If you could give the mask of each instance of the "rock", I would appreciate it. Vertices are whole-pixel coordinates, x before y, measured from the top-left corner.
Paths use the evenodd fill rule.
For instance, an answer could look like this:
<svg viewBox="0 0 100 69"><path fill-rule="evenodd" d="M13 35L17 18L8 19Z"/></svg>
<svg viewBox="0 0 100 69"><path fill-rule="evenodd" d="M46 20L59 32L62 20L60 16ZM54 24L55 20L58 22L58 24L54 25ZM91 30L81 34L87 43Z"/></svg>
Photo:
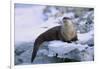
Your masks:
<svg viewBox="0 0 100 69"><path fill-rule="evenodd" d="M48 53L47 56L50 57L55 57L56 56L58 58L71 59L69 60L73 59L71 60L82 61L93 61L94 56L92 55L94 55L93 52L93 47L89 47L88 45L77 44L73 43L69 43L58 41L51 41L51 45L49 42L47 53Z"/></svg>
<svg viewBox="0 0 100 69"><path fill-rule="evenodd" d="M24 63L22 62L24 61L17 56L15 56L15 61L14 59L15 65L18 65Z"/></svg>

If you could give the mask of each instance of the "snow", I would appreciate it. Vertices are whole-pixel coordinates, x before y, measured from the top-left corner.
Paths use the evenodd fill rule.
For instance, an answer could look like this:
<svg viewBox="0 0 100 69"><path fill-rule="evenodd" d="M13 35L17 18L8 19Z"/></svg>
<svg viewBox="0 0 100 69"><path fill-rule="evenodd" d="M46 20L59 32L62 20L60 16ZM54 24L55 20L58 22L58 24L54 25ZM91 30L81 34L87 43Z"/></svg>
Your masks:
<svg viewBox="0 0 100 69"><path fill-rule="evenodd" d="M65 62L61 59L71 59L72 61L76 60L81 61L93 61L94 59L94 30L92 29L89 31L84 33L80 33L81 29L79 27L77 32L78 34L78 41L77 41L70 43L60 41L56 40L45 43L44 42L43 48L40 48L35 59L33 63L29 62L31 61L31 56L35 39L42 33L47 30L55 26L59 26L62 18L65 16L72 18L75 23L82 27L86 24L87 20L86 19L90 18L90 23L92 19L92 26L93 24L93 12L89 11L91 12L86 11L86 13L82 15L84 16L82 17L75 18L75 13L72 11L74 10L73 8L69 8L69 11L71 12L66 13L62 16L55 18L54 15L59 13L60 12L53 7L50 8L51 12L50 13L46 13L47 16L43 15L43 10L44 10L46 6L36 5L30 5L32 6L24 7L15 7L15 64L17 65L22 64L20 65L31 64L43 64L48 63ZM43 20L48 17L48 19L47 20ZM81 18L84 18L82 21Z"/></svg>
<svg viewBox="0 0 100 69"><path fill-rule="evenodd" d="M93 54L91 54L89 50L91 50L90 47L88 45L83 45L79 43L77 44L76 43L67 43L67 42L61 42L61 41L51 41L50 44L48 45L49 50L48 51L50 52L48 54L49 57L53 57L53 56L56 56L56 54L59 55L57 57L59 57L59 58L69 58L69 59L75 59L76 60L76 59L80 61L93 60L93 57L92 56L93 56ZM83 52L84 50L88 49L88 51L86 51L84 53L85 54L85 57L83 56ZM72 56L73 54L71 52L79 51L77 53L74 54L75 56ZM75 54L78 54L77 58L78 57L78 59L75 57L76 56ZM79 59L79 58L81 58ZM89 58L91 58L89 59ZM93 52L92 52L93 53ZM70 54L70 55L69 54Z"/></svg>
<svg viewBox="0 0 100 69"><path fill-rule="evenodd" d="M70 18L74 18L75 14L72 12L68 12L70 13L66 13L62 16L65 17L66 16Z"/></svg>
<svg viewBox="0 0 100 69"><path fill-rule="evenodd" d="M43 19L42 10L43 8L44 10L44 6L31 6L33 7L25 8L15 8L15 40L16 42L27 41L31 41L35 38L32 37L36 34L33 34L37 32L37 31L41 33L40 31L42 30L38 31L39 29L38 28L39 26L37 25L40 25L43 21L42 17Z"/></svg>
<svg viewBox="0 0 100 69"><path fill-rule="evenodd" d="M85 43L90 40L93 39L94 34L93 36L94 32L93 30L87 33L82 34L78 33L78 38L80 43Z"/></svg>

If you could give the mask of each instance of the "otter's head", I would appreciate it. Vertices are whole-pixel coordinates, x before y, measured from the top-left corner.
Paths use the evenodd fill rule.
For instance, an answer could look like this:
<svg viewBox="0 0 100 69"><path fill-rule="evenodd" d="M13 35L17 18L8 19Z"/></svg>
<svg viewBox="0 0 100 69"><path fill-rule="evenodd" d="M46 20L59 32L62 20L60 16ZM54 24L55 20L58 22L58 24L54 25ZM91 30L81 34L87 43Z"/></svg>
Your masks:
<svg viewBox="0 0 100 69"><path fill-rule="evenodd" d="M69 22L71 19L68 17L63 17L62 21L64 24Z"/></svg>
<svg viewBox="0 0 100 69"><path fill-rule="evenodd" d="M67 27L68 25L72 24L72 20L68 17L63 17L62 21L62 25L63 27Z"/></svg>

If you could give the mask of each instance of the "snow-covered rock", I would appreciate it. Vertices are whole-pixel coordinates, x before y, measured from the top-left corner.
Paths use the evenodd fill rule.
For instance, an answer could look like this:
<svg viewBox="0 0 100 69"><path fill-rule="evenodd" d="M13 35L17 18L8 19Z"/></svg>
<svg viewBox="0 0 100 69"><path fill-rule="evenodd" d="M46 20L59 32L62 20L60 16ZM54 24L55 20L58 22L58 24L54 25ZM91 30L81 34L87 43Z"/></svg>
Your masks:
<svg viewBox="0 0 100 69"><path fill-rule="evenodd" d="M92 55L89 53L90 47L88 45L76 44L76 43L67 43L67 42L61 42L61 41L52 41L50 43L48 46L49 49L48 49L48 55L50 57L56 56L56 53L58 58L68 58L69 59L79 60L79 61L87 61L87 60L91 60L92 61L93 60L93 54ZM76 58L76 57L78 57ZM93 53L93 52L92 53Z"/></svg>
<svg viewBox="0 0 100 69"><path fill-rule="evenodd" d="M94 31L92 30L86 33L81 33L83 34L78 33L78 42L82 44L94 45Z"/></svg>

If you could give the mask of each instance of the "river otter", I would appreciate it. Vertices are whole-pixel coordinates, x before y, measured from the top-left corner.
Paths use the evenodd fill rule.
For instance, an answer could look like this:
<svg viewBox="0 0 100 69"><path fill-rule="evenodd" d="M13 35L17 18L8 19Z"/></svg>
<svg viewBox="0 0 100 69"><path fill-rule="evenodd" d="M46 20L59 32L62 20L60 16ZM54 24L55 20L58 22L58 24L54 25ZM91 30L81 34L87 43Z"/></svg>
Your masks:
<svg viewBox="0 0 100 69"><path fill-rule="evenodd" d="M32 63L35 58L38 50L41 44L45 41L59 40L66 42L70 42L78 40L77 39L77 34L73 23L70 18L67 17L63 17L62 21L62 25L61 26L57 26L50 29L40 35L35 41L32 55L31 60Z"/></svg>

